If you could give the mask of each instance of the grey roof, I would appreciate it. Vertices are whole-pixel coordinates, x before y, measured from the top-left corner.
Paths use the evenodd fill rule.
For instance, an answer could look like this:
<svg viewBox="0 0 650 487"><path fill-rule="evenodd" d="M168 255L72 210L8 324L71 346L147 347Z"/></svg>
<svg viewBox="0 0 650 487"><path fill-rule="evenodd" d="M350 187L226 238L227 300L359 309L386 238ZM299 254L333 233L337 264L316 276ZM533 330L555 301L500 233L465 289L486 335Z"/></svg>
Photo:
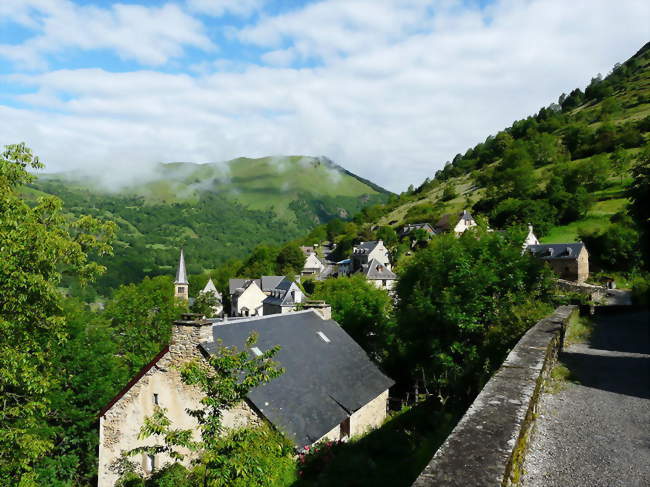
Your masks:
<svg viewBox="0 0 650 487"><path fill-rule="evenodd" d="M268 383L252 390L247 397L253 404L275 427L284 432L300 447L312 444L355 412L395 383L383 374L354 340L334 320L323 320L315 310L306 311L242 320L229 324L215 325L212 329L214 340L222 340L224 345L242 348L251 332L256 331L259 335L256 347L264 351L276 345L281 347L276 359L285 370L284 374ZM215 342L206 342L201 345L209 353L215 353ZM329 344L318 336L319 330L329 339Z"/></svg>
<svg viewBox="0 0 650 487"><path fill-rule="evenodd" d="M585 247L584 243L580 242L581 243L557 244L547 244L529 245L526 249L536 257L546 260L558 259L573 260L577 259L578 256Z"/></svg>
<svg viewBox="0 0 650 487"><path fill-rule="evenodd" d="M179 264L176 275L175 284L189 284L188 281L186 271L183 249L181 249L180 255Z"/></svg>
<svg viewBox="0 0 650 487"><path fill-rule="evenodd" d="M442 216L436 224L436 229L439 231L447 231L455 227L458 222L462 220L468 221L472 221L474 220L470 212L466 210L461 211L463 212L452 214L448 213ZM455 216L459 219L457 220L451 219Z"/></svg>
<svg viewBox="0 0 650 487"><path fill-rule="evenodd" d="M262 291L267 292L273 290L287 277L283 276L261 276L261 287Z"/></svg>
<svg viewBox="0 0 650 487"><path fill-rule="evenodd" d="M241 288L246 289L253 281L259 286L261 286L261 282L260 279L235 278L229 280L229 294L232 295L236 293L237 289Z"/></svg>
<svg viewBox="0 0 650 487"><path fill-rule="evenodd" d="M395 274L385 266L375 259L373 259L367 264L363 265L360 271L367 279L376 280L382 279L391 280L397 279L397 275Z"/></svg>
<svg viewBox="0 0 650 487"><path fill-rule="evenodd" d="M422 229L433 235L437 233L435 229L428 223L415 223L413 224L408 224L403 227L400 231L400 236L404 236L410 233L415 230Z"/></svg>
<svg viewBox="0 0 650 487"><path fill-rule="evenodd" d="M359 244L355 245L353 249L353 253L367 254L373 251L381 241L369 241L367 242L360 242Z"/></svg>
<svg viewBox="0 0 650 487"><path fill-rule="evenodd" d="M266 298L263 302L265 304L272 304L282 306L292 306L296 304L292 295L290 291L291 287L294 286L294 282L287 278L285 278L278 284L276 288L271 291L272 294ZM275 296L277 290L279 295L280 296ZM300 289L295 286L297 292Z"/></svg>

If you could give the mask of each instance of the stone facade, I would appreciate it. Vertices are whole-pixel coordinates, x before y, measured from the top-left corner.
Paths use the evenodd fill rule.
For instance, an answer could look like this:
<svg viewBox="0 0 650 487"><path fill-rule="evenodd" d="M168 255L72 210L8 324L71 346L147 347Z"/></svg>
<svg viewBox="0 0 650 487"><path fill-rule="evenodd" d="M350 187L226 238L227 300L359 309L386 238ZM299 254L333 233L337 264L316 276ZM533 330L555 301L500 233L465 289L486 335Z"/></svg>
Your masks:
<svg viewBox="0 0 650 487"><path fill-rule="evenodd" d="M191 322L178 322L174 324L172 342L168 350L106 411L100 417L98 483L99 487L113 487L119 476L110 468L123 452L137 447L157 444L155 438L139 440L138 435L145 418L153 414L156 403L166 410L167 417L171 420L174 428L195 430L195 439L199 439L199 432L196 420L188 414L186 410L199 408L202 394L198 388L186 385L182 382L178 367L193 359L205 360L197 346L199 342L207 339L212 325L208 322L198 325ZM224 425L229 428L239 427L249 424L260 424L262 420L248 404L244 403L226 412L223 419ZM145 455L131 457L141 473L150 473L148 469L149 463ZM166 455L157 455L154 459L154 468L159 468L172 460ZM184 463L188 466L193 456L188 455Z"/></svg>
<svg viewBox="0 0 650 487"><path fill-rule="evenodd" d="M581 283L587 280L589 276L589 269L588 252L584 246L576 259L569 260L567 259L546 259L545 261L550 265L553 270L560 278Z"/></svg>

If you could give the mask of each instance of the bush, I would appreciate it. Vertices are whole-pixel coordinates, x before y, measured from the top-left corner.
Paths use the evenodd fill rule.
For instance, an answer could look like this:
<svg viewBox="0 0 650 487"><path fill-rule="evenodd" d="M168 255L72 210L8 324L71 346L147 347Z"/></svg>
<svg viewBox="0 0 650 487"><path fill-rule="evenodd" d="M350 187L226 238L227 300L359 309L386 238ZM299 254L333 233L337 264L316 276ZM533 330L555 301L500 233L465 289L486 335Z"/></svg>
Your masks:
<svg viewBox="0 0 650 487"><path fill-rule="evenodd" d="M633 303L639 306L642 306L646 308L650 307L650 275L646 274L647 275L636 277L632 282L632 297Z"/></svg>
<svg viewBox="0 0 650 487"><path fill-rule="evenodd" d="M193 487L193 484L188 477L190 472L183 466L177 463L172 464L166 465L161 469L155 472L145 483L146 487Z"/></svg>

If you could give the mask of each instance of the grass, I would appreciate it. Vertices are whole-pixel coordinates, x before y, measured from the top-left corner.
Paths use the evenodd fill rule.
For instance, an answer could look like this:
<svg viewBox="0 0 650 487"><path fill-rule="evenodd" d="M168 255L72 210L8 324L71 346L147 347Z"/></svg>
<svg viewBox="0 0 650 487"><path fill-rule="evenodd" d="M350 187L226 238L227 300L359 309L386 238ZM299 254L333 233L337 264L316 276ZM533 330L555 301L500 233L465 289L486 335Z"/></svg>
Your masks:
<svg viewBox="0 0 650 487"><path fill-rule="evenodd" d="M565 365L560 362L558 362L552 370L549 378L545 384L544 391L551 394L555 394L565 389L567 384L570 380L571 376L571 372Z"/></svg>
<svg viewBox="0 0 650 487"><path fill-rule="evenodd" d="M566 330L564 343L565 347L579 343L586 343L589 339L593 331L593 322L585 317L576 316L572 317Z"/></svg>
<svg viewBox="0 0 650 487"><path fill-rule="evenodd" d="M406 487L411 485L455 426L462 414L437 410L426 402L411 408L407 408L391 417L381 428L372 431L365 435L334 447L334 457L319 474L300 479L291 487L305 487L309 486L328 487Z"/></svg>

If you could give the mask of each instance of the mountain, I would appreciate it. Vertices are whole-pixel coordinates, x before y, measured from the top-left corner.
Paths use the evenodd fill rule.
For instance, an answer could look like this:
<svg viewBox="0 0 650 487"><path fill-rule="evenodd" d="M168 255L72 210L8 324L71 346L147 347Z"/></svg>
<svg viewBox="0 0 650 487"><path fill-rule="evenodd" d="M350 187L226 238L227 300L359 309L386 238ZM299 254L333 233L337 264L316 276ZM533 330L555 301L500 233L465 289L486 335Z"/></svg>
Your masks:
<svg viewBox="0 0 650 487"><path fill-rule="evenodd" d="M607 77L595 76L585 90L576 89L534 115L518 121L461 154L457 155L431 178L385 205L375 208L368 222L398 227L404 223L425 222L435 223L441 215L467 208L488 218L490 225L496 229L511 225L533 223L541 240L548 243L577 241L581 234L603 231L622 216L628 202L624 193L631 180L629 170L650 141L650 42L626 62L615 66Z"/></svg>
<svg viewBox="0 0 650 487"><path fill-rule="evenodd" d="M146 172L141 172L128 181L90 173L41 174L36 182L24 189L30 199L49 193L61 198L67 211L76 215L88 214L117 222L119 227L118 240L115 245L115 256L102 261L109 269L98 285L103 290L125 283L140 281L144 275L173 274L180 246L186 250L189 272L196 273L215 267L228 259L243 257L257 245L265 243L279 245L307 232L317 225L335 218L348 219L367 205L385 202L390 192L355 175L326 158L291 156L287 157L240 158L222 163L198 164L178 162L158 165Z"/></svg>

